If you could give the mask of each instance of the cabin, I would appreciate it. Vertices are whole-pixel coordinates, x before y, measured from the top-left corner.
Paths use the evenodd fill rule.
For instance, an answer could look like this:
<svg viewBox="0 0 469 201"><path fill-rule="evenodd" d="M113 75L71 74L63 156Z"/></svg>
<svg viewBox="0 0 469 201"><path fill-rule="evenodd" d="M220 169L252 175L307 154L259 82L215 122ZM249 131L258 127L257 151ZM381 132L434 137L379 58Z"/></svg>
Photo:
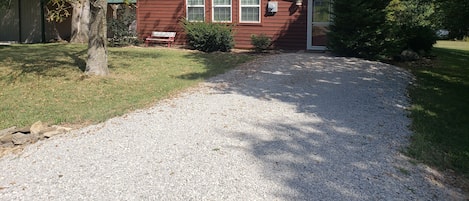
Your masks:
<svg viewBox="0 0 469 201"><path fill-rule="evenodd" d="M272 47L278 49L303 50L324 50L327 42L326 35L331 19L330 14L331 4L331 0L137 0L137 32L139 37L143 39L148 36L154 31L164 31L177 32L175 40L175 44L183 45L186 44L186 39L183 29L180 25L181 19L185 19L195 22L205 22L229 24L234 26L234 32L235 48L240 48L245 49L252 48L251 41L251 34L265 34L272 39Z"/></svg>

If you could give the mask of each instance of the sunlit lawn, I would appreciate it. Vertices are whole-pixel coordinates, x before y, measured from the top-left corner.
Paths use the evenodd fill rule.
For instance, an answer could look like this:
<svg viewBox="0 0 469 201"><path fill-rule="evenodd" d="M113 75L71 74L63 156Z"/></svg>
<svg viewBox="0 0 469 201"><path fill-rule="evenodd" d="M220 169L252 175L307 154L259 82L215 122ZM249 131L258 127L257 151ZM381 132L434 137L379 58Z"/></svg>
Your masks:
<svg viewBox="0 0 469 201"><path fill-rule="evenodd" d="M85 76L83 70L86 64L86 46L82 45L60 44L36 44L27 45L0 46L0 130L13 126L21 127L30 125L39 120L52 124L71 124L76 125L100 122L112 117L120 115L136 109L147 107L182 90L195 85L206 78L223 72L255 57L247 54L223 53L214 53L210 54L185 50L165 48L144 48L134 47L109 49L109 64L111 75L103 78Z"/></svg>
<svg viewBox="0 0 469 201"><path fill-rule="evenodd" d="M410 93L413 105L411 117L413 118L412 128L415 132L409 152L411 155L429 164L445 169L452 169L469 177L469 42L445 41L439 41L435 46L433 52L437 57L432 67L428 67L414 66L412 69L417 78L416 85L410 89Z"/></svg>

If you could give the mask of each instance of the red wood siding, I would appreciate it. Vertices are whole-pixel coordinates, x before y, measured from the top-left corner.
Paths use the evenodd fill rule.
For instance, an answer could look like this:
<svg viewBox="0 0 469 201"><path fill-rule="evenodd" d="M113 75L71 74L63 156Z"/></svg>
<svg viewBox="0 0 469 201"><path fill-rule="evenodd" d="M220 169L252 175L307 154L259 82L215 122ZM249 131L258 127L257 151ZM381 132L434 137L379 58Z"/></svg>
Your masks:
<svg viewBox="0 0 469 201"><path fill-rule="evenodd" d="M266 15L268 0L261 0L261 23L240 23L239 14L240 5L238 0L232 0L232 22L235 26L235 48L252 48L250 36L253 34L265 34L273 39L273 47L280 49L306 49L307 9L307 0L303 0L303 5L299 7L295 5L295 0L278 0L278 12L273 15ZM186 0L138 0L137 4L138 6L137 12L138 30L139 36L143 38L151 34L151 31L177 31L176 44L185 44L185 39L183 31L179 24L179 20L186 16ZM211 8L212 0L205 0L205 18L206 22L211 22L212 18L212 10Z"/></svg>
<svg viewBox="0 0 469 201"><path fill-rule="evenodd" d="M141 38L144 38L150 35L152 31L173 31L177 32L175 40L177 44L184 44L185 40L180 34L183 33L183 29L179 24L179 20L185 16L185 0L137 0L137 25L138 33Z"/></svg>

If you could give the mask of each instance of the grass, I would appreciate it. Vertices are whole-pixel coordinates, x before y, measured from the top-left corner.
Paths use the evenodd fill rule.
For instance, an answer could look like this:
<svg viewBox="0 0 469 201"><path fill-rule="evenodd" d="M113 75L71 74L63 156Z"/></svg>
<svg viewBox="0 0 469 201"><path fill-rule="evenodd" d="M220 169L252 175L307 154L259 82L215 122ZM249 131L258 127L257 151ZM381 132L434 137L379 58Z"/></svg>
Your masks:
<svg viewBox="0 0 469 201"><path fill-rule="evenodd" d="M437 56L432 66L423 67L421 66L413 66L412 70L417 79L415 84L410 90L410 94L412 102L411 115L413 121L412 128L415 133L408 151L410 155L426 163L442 169L449 169L453 170L469 179L469 42L443 41L439 41L435 46L433 53Z"/></svg>
<svg viewBox="0 0 469 201"><path fill-rule="evenodd" d="M40 120L49 124L76 125L101 122L112 117L118 116L134 110L147 107L182 90L193 86L207 78L223 72L240 64L252 60L254 56L246 54L224 53L214 53L210 54L185 50L131 47L127 48L109 48L109 67L112 75L105 77L88 77L83 72L86 65L86 46L69 44L36 44L26 45L0 46L0 130L13 126L21 127L30 125L36 121Z"/></svg>

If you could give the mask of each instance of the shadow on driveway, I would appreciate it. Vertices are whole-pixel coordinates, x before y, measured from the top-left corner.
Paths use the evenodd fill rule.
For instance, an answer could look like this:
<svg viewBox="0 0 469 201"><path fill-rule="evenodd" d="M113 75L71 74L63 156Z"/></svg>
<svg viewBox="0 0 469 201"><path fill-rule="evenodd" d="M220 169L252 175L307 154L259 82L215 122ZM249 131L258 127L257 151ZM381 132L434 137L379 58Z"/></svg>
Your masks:
<svg viewBox="0 0 469 201"><path fill-rule="evenodd" d="M449 195L439 192L437 187L424 178L420 171L398 152L406 145L410 132L407 127L411 123L404 108L408 106L406 90L411 78L409 73L395 67L381 63L351 58L332 57L320 54L295 54L291 53L271 56L230 72L237 75L220 76L208 81L217 84L223 83L229 86L222 93L242 94L267 102L274 102L287 105L295 108L296 114L286 113L273 119L263 118L264 113L258 114L260 119L269 119L264 121L253 121L246 119L244 123L252 124L258 128L256 132L242 131L231 133L234 138L249 143L247 152L252 154L263 165L264 177L285 187L283 192L276 192L277 196L290 200L422 200L430 199L435 200L445 199Z"/></svg>

